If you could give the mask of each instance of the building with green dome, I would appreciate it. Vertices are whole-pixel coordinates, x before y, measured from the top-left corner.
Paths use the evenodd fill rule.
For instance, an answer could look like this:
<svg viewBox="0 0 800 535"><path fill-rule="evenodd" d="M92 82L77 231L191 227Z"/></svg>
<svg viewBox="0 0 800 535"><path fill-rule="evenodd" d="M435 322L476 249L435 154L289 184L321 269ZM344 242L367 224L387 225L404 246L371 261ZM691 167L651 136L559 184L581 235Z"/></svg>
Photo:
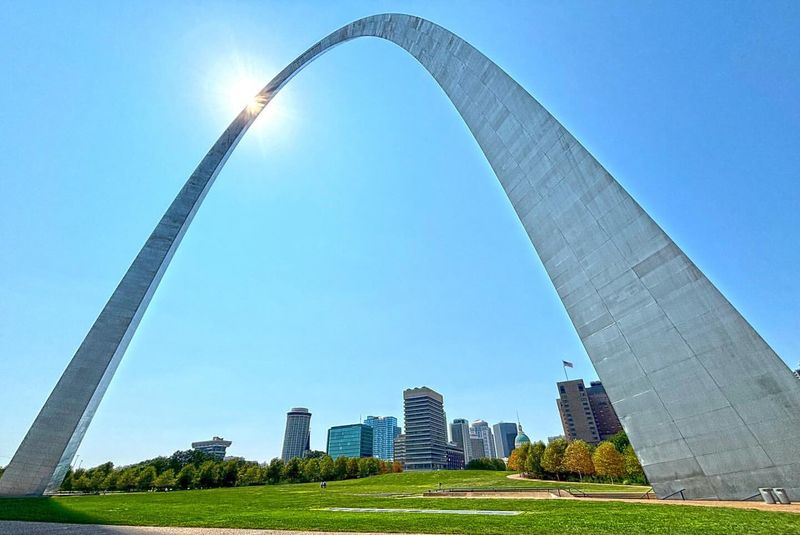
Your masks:
<svg viewBox="0 0 800 535"><path fill-rule="evenodd" d="M530 444L531 442L528 436L524 432L522 428L521 424L518 424L518 433L514 441L514 445L515 449L520 447L525 444Z"/></svg>

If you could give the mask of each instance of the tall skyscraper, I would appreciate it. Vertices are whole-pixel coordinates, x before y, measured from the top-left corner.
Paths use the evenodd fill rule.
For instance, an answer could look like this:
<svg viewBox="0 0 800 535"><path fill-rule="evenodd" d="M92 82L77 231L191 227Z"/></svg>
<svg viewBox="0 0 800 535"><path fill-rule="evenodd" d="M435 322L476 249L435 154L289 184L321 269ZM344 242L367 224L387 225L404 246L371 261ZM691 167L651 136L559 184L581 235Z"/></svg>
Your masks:
<svg viewBox="0 0 800 535"><path fill-rule="evenodd" d="M472 423L470 430L471 434L472 435L479 438L483 441L484 456L490 458L496 458L497 456L492 430L487 422L483 420L477 420Z"/></svg>
<svg viewBox="0 0 800 535"><path fill-rule="evenodd" d="M403 393L404 401L405 437L405 470L427 470L444 469L446 465L446 456L447 434L442 395L426 387L406 389Z"/></svg>
<svg viewBox="0 0 800 535"><path fill-rule="evenodd" d="M364 420L365 424L370 426L373 430L373 456L380 459L387 460L394 460L395 440L397 436L401 434L401 430L397 423L397 418L390 416L383 417L369 416Z"/></svg>
<svg viewBox="0 0 800 535"><path fill-rule="evenodd" d="M604 387L600 381L592 381L586 391L588 395L589 403L596 422L598 432L601 441L606 440L623 429L622 428L620 421L616 414Z"/></svg>
<svg viewBox="0 0 800 535"><path fill-rule="evenodd" d="M287 419L281 459L285 462L295 457L303 457L310 448L310 420L312 415L307 408L297 407L291 409L287 414Z"/></svg>
<svg viewBox="0 0 800 535"><path fill-rule="evenodd" d="M359 423L332 427L328 430L327 445L327 454L334 459L341 457L359 458L373 456L373 428L368 425Z"/></svg>
<svg viewBox="0 0 800 535"><path fill-rule="evenodd" d="M205 452L219 459L224 459L226 454L226 450L232 443L231 441L227 441L220 437L214 436L212 440L193 442L191 445L192 449Z"/></svg>
<svg viewBox="0 0 800 535"><path fill-rule="evenodd" d="M473 457L470 439L470 434L469 423L467 419L457 418L450 425L450 432L451 440L459 446L463 450L464 454L465 463L467 463L474 458Z"/></svg>
<svg viewBox="0 0 800 535"><path fill-rule="evenodd" d="M583 379L557 382L560 396L557 401L565 436L568 441L580 439L592 444L597 444L600 440L596 422L585 389Z"/></svg>
<svg viewBox="0 0 800 535"><path fill-rule="evenodd" d="M504 422L499 422L493 426L493 431L497 456L501 458L508 458L515 447L514 442L517 435L517 424Z"/></svg>
<svg viewBox="0 0 800 535"><path fill-rule="evenodd" d="M485 447L483 439L474 435L470 435L469 439L471 444L472 456L471 460L476 459L480 459L488 457L488 455L485 450Z"/></svg>

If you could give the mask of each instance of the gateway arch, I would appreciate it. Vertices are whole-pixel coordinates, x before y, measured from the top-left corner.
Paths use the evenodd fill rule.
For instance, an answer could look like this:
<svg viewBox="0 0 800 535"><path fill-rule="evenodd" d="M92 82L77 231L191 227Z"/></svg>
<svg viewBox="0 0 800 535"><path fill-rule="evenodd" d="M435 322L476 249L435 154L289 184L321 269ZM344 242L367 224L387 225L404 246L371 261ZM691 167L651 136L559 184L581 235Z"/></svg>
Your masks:
<svg viewBox="0 0 800 535"><path fill-rule="evenodd" d="M241 112L207 153L161 219L106 304L39 413L0 480L0 495L40 495L58 488L156 287L209 189L242 136L275 94L304 66L334 46L358 37L377 37L396 43L419 61L447 94L484 152L536 250L598 374L657 494L662 497L684 488L690 498L739 499L754 495L760 486L783 487L800 497L800 383L765 341L643 209L560 123L504 71L460 37L422 18L398 14L380 14L355 21L325 37L288 65L259 93L256 104Z"/></svg>

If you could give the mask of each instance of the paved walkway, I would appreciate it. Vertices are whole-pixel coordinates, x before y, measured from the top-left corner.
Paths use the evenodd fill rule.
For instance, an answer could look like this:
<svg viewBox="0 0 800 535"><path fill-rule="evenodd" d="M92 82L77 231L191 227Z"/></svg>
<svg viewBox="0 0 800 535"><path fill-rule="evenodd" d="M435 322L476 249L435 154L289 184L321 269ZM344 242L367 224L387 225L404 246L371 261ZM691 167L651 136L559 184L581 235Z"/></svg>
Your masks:
<svg viewBox="0 0 800 535"><path fill-rule="evenodd" d="M244 529L220 528L153 527L113 526L50 523L34 522L0 521L0 535L387 535L380 533L366 533L320 532Z"/></svg>
<svg viewBox="0 0 800 535"><path fill-rule="evenodd" d="M559 497L551 494L547 495L541 492L537 493L533 489L531 493L519 493L518 497L499 493L494 497L505 499L513 498L526 499L536 498L540 499L544 496L549 499L564 499L594 501L618 501L628 503L638 503L654 505L684 505L706 507L718 507L740 509L748 509L775 512L786 512L800 514L800 502L795 502L789 505L773 504L768 504L762 501L734 501L712 500L677 500L639 499L604 497L578 497L565 494ZM510 479L527 480L517 474L506 476ZM479 497L484 498L491 497L484 493Z"/></svg>

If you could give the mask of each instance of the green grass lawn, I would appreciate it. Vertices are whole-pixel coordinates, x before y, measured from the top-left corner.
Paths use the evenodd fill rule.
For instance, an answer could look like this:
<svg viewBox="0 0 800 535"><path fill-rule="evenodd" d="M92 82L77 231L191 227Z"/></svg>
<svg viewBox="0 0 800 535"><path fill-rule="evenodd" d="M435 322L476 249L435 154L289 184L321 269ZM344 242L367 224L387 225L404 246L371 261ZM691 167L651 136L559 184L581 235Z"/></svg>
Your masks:
<svg viewBox="0 0 800 535"><path fill-rule="evenodd" d="M509 480L504 472L458 471L453 472L389 474L365 479L330 483L324 492L317 484L267 486L161 493L118 494L100 496L0 499L0 519L139 525L228 527L276 529L486 534L612 533L616 534L669 533L731 534L736 533L800 533L800 515L743 510L596 501L441 498L424 498L417 496L386 496L390 494L417 493L436 488L441 480L443 487L554 486L553 482L519 481ZM359 513L325 511L329 507L354 507L509 510L522 511L521 515L500 517L439 514ZM604 485L568 483L563 485L590 491L610 488ZM614 486L611 490L632 490L627 486Z"/></svg>

